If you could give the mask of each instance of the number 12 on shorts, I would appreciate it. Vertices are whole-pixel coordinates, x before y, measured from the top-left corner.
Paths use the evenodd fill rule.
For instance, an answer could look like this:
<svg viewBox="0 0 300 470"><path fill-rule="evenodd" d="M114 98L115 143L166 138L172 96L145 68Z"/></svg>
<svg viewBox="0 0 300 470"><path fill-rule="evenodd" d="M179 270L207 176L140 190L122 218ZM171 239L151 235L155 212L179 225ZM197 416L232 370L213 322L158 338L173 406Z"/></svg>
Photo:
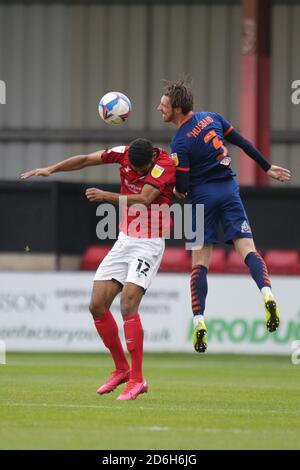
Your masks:
<svg viewBox="0 0 300 470"><path fill-rule="evenodd" d="M137 266L136 271L138 274L144 274L147 278L147 273L149 270L151 266L150 265L148 262L142 259L138 258L138 262Z"/></svg>

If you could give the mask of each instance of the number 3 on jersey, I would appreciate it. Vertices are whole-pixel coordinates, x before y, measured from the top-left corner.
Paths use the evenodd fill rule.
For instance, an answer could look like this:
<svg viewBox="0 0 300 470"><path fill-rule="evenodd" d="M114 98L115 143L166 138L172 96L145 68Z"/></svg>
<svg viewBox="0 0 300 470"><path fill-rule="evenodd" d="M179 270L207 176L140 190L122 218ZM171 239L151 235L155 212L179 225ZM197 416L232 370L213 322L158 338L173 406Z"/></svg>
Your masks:
<svg viewBox="0 0 300 470"><path fill-rule="evenodd" d="M219 140L219 138L216 133L215 130L210 130L204 137L204 142L207 143L211 141L212 141L214 148L217 150L221 148L222 148L223 152L222 156L226 156L228 153L228 152L227 148L223 145L223 142Z"/></svg>

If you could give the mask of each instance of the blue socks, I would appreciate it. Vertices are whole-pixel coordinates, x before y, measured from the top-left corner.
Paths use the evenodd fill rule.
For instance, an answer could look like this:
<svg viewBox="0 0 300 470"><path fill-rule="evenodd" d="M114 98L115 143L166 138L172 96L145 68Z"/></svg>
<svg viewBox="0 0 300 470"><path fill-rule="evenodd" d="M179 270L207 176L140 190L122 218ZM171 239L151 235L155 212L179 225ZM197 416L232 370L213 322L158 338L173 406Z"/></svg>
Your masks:
<svg viewBox="0 0 300 470"><path fill-rule="evenodd" d="M207 279L207 272L208 272L207 268L201 265L197 265L192 269L191 280L191 285L190 283L191 288L192 306L193 315L202 315L204 314L206 298L208 290Z"/></svg>
<svg viewBox="0 0 300 470"><path fill-rule="evenodd" d="M204 314L206 299L208 290L207 277L208 269L202 265L196 265L192 270L190 288L191 286L192 307L193 315L196 316ZM250 252L245 259L245 263L248 267L251 275L260 290L267 288L271 290L271 284L266 264L258 252Z"/></svg>
<svg viewBox="0 0 300 470"><path fill-rule="evenodd" d="M268 273L266 265L263 259L258 252L250 252L245 258L245 264L249 267L250 273L257 285L260 290L265 287L271 288L271 284Z"/></svg>

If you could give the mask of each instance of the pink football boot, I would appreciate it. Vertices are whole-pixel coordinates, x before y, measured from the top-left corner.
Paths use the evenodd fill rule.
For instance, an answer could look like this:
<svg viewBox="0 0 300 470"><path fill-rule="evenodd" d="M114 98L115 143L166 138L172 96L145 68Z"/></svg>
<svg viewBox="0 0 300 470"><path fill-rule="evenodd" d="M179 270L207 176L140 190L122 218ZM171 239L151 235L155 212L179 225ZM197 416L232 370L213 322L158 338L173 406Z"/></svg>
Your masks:
<svg viewBox="0 0 300 470"><path fill-rule="evenodd" d="M113 371L111 375L108 379L97 391L98 394L103 394L112 392L119 385L123 383L128 381L130 376L130 371L119 371L115 370L117 371Z"/></svg>
<svg viewBox="0 0 300 470"><path fill-rule="evenodd" d="M144 393L148 392L148 386L146 382L147 381L139 382L135 382L137 381L130 379L127 383L124 390L121 394L117 399L123 401L128 400L132 400L136 399L138 395Z"/></svg>

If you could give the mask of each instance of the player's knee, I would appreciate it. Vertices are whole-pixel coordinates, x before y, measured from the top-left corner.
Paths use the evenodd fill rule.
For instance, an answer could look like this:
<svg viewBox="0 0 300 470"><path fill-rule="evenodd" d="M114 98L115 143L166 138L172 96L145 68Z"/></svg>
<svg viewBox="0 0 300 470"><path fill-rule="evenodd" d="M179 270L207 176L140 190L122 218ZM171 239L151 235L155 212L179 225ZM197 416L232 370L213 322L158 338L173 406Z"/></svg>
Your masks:
<svg viewBox="0 0 300 470"><path fill-rule="evenodd" d="M123 317L124 316L132 314L136 312L137 307L136 303L136 299L134 295L129 293L126 293L128 294L122 296L121 299L120 305L121 309L121 313Z"/></svg>
<svg viewBox="0 0 300 470"><path fill-rule="evenodd" d="M89 306L90 313L91 313L93 317L98 317L104 315L109 309L103 302L99 302L91 301L90 305Z"/></svg>
<svg viewBox="0 0 300 470"><path fill-rule="evenodd" d="M245 239L240 239L234 240L234 245L236 250L242 259L245 260L246 256L251 252L256 252L256 248L253 239L249 238L243 238Z"/></svg>

